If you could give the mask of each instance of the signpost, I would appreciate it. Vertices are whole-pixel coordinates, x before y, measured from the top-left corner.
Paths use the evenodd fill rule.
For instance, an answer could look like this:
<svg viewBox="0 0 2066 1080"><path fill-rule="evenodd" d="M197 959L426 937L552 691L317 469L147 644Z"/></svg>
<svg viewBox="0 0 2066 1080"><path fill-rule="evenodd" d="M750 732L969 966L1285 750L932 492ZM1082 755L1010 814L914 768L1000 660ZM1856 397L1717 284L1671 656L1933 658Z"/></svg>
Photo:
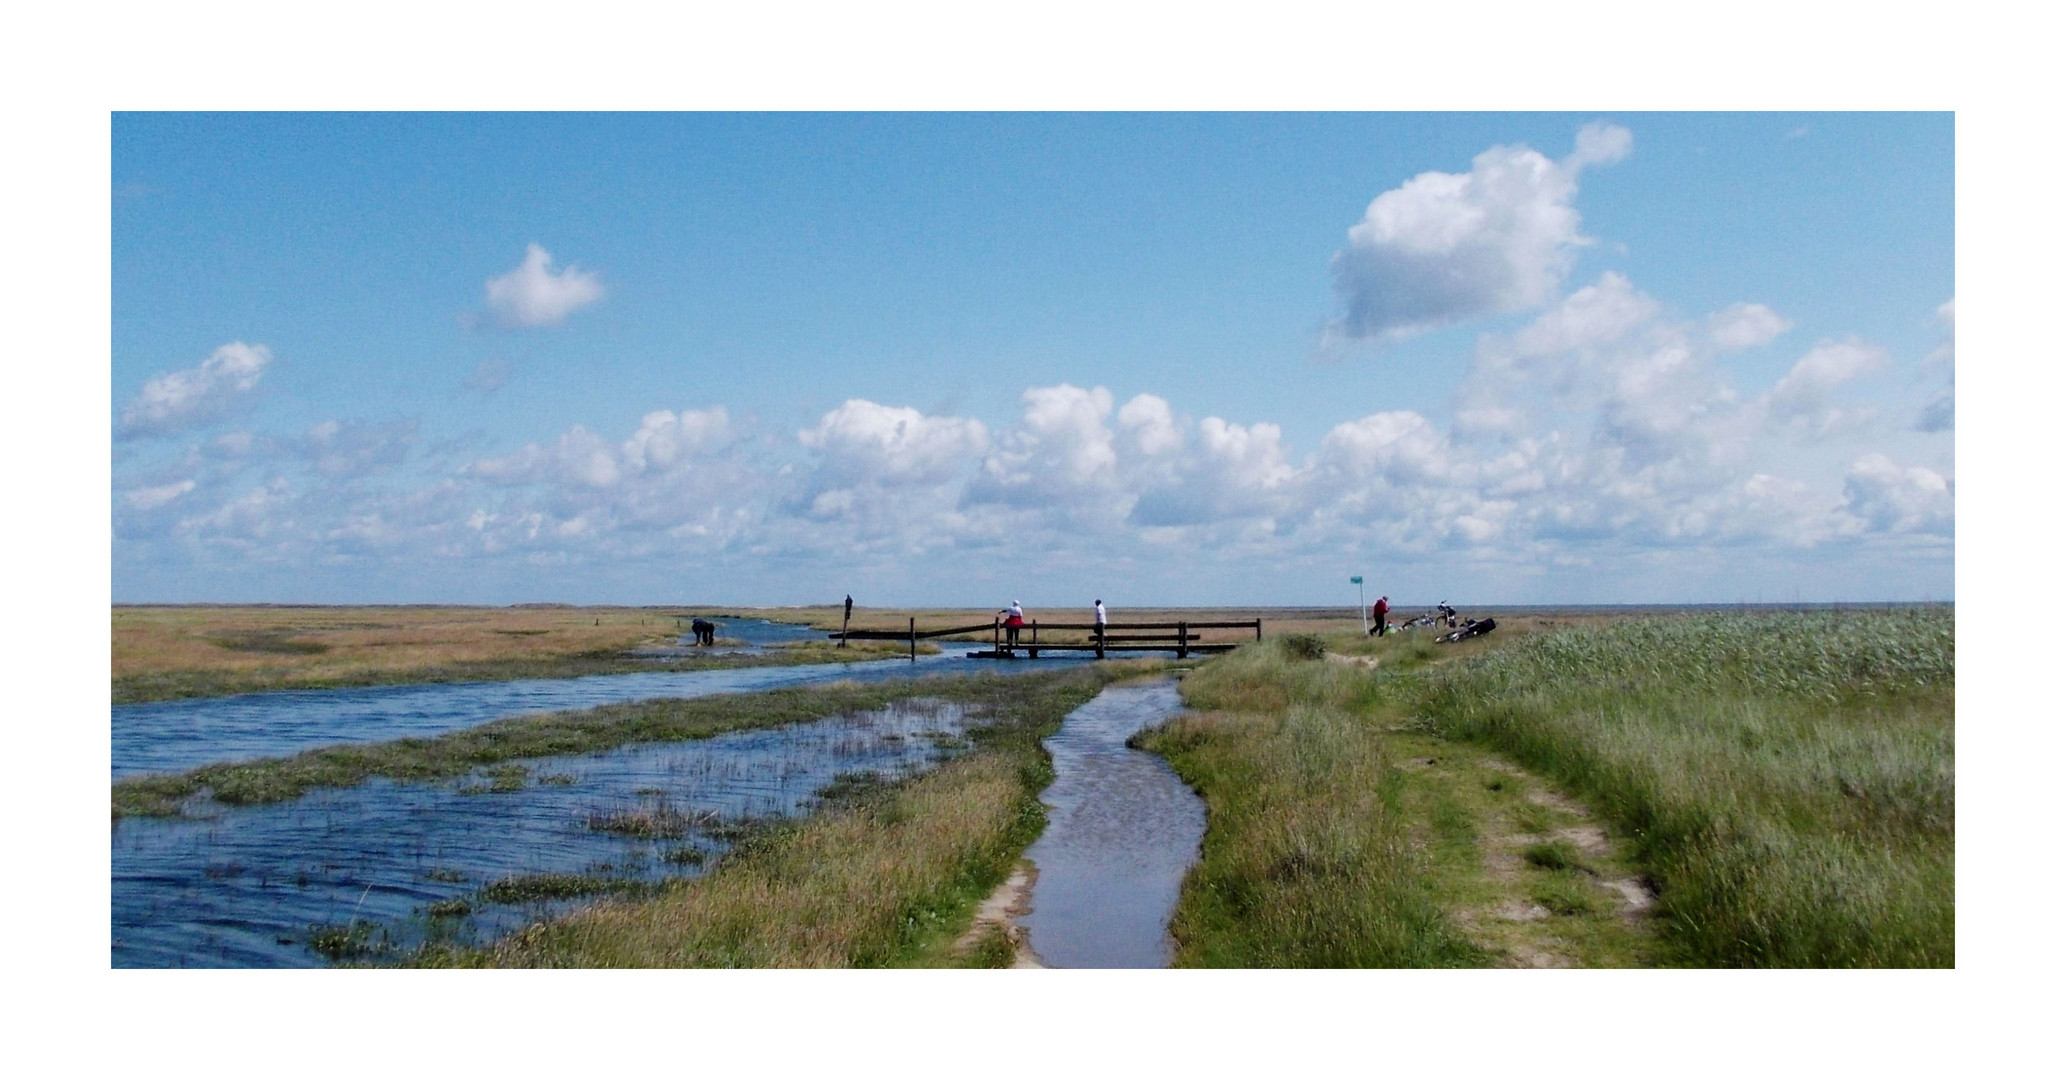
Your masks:
<svg viewBox="0 0 2066 1080"><path fill-rule="evenodd" d="M1367 622L1367 610L1363 604L1363 583L1365 579L1360 575L1350 577L1351 582L1358 586L1359 600L1358 608L1359 614L1359 621L1363 621L1363 628L1366 634L1370 631Z"/></svg>

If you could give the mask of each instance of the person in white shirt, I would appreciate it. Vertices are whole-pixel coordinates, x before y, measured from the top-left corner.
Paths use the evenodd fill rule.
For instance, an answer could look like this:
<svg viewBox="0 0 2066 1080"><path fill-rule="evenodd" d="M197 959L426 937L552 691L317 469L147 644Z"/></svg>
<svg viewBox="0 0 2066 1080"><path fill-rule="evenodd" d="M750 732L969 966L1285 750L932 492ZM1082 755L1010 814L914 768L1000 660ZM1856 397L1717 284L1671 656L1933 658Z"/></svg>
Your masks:
<svg viewBox="0 0 2066 1080"><path fill-rule="evenodd" d="M1013 600L1008 608L999 613L1005 616L1004 626L1007 646L1014 646L1018 645L1019 631L1024 623L1024 612L1018 601Z"/></svg>
<svg viewBox="0 0 2066 1080"><path fill-rule="evenodd" d="M1094 601L1094 613L1095 639L1101 644L1105 636L1107 621L1107 611L1100 598Z"/></svg>

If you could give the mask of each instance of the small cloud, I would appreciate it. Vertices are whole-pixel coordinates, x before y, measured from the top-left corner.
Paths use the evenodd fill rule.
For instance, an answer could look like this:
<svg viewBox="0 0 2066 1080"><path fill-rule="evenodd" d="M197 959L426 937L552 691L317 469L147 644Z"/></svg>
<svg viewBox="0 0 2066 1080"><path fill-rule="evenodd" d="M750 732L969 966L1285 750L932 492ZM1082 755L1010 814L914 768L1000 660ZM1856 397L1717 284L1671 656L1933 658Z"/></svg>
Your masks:
<svg viewBox="0 0 2066 1080"><path fill-rule="evenodd" d="M124 499L131 509L141 512L153 510L171 503L194 489L196 485L193 480L188 479L167 485L129 490L124 495Z"/></svg>
<svg viewBox="0 0 2066 1080"><path fill-rule="evenodd" d="M1821 343L1803 356L1775 386L1770 395L1775 413L1784 416L1805 414L1819 407L1824 394L1838 385L1884 365L1888 359L1884 350L1854 340Z"/></svg>
<svg viewBox="0 0 2066 1080"><path fill-rule="evenodd" d="M1783 136L1784 140L1789 141L1801 139L1807 137L1811 131L1811 127L1804 124L1789 131Z"/></svg>
<svg viewBox="0 0 2066 1080"><path fill-rule="evenodd" d="M1613 164L1627 157L1633 147L1632 134L1626 128L1605 122L1593 122L1582 127L1575 136L1573 151L1562 164L1565 170L1574 174L1586 166Z"/></svg>
<svg viewBox="0 0 2066 1080"><path fill-rule="evenodd" d="M486 306L505 327L533 327L557 325L573 312L596 302L604 296L604 288L596 274L571 265L556 273L552 270L553 256L537 244L531 243L522 264L511 271L486 283Z"/></svg>
<svg viewBox="0 0 2066 1080"><path fill-rule="evenodd" d="M123 408L116 434L121 438L173 435L219 419L243 405L273 358L267 346L232 342L221 346L194 368L164 373L149 379L137 397Z"/></svg>
<svg viewBox="0 0 2066 1080"><path fill-rule="evenodd" d="M1709 336L1719 351L1726 353L1765 344L1791 328L1794 324L1765 305L1754 303L1738 303L1709 317Z"/></svg>

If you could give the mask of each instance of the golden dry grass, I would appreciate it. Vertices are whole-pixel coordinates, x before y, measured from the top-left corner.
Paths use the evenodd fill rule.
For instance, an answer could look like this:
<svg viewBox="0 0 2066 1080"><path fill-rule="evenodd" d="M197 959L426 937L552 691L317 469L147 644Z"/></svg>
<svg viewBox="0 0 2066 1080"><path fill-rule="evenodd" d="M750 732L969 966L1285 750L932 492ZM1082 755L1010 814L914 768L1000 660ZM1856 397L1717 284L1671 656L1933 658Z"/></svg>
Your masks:
<svg viewBox="0 0 2066 1080"><path fill-rule="evenodd" d="M285 670L312 675L342 676L377 670L502 661L536 661L622 650L679 636L670 611L628 608L346 607L117 606L112 611L112 673L114 678L204 670L231 672Z"/></svg>
<svg viewBox="0 0 2066 1080"><path fill-rule="evenodd" d="M859 659L854 650L888 655L901 651L889 643L861 643L835 654L831 642L807 643L753 657L687 655L670 659L638 659L626 650L672 641L687 631L682 609L542 606L509 607L137 606L112 609L112 697L117 703L221 695L274 689L568 677L645 670L670 670Z"/></svg>
<svg viewBox="0 0 2066 1080"><path fill-rule="evenodd" d="M1022 816L1026 794L1015 764L998 755L979 755L953 762L900 789L884 802L814 817L773 843L728 861L722 872L686 882L660 897L637 902L606 902L551 923L540 924L507 939L482 960L494 966L601 967L828 967L877 966L894 961L930 929L926 924L968 905L952 884L972 866L987 864Z"/></svg>

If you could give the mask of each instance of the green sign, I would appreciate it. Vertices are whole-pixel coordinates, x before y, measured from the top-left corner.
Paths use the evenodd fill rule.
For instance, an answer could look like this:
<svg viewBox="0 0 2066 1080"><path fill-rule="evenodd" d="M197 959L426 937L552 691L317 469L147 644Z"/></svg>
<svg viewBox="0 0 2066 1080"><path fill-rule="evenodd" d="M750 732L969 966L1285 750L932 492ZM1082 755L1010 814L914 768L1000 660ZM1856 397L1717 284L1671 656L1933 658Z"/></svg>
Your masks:
<svg viewBox="0 0 2066 1080"><path fill-rule="evenodd" d="M1351 583L1360 585L1363 584L1364 579L1360 576L1354 576L1350 578Z"/></svg>

